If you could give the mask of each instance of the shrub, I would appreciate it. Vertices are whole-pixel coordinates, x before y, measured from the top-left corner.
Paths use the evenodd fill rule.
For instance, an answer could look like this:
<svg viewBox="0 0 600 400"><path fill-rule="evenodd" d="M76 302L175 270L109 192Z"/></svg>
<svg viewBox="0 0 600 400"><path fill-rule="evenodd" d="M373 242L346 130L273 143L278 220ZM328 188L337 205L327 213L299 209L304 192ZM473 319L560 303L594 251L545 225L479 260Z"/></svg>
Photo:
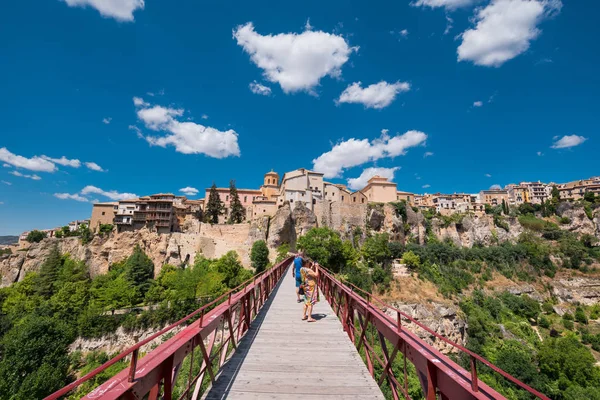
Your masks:
<svg viewBox="0 0 600 400"><path fill-rule="evenodd" d="M510 229L510 228L508 224L502 217L498 215L494 215L494 218L493 218L495 226L496 226L506 231L507 233Z"/></svg>
<svg viewBox="0 0 600 400"><path fill-rule="evenodd" d="M588 323L588 319L584 311L581 307L578 306L576 309L574 317L576 322L584 324L586 324Z"/></svg>
<svg viewBox="0 0 600 400"><path fill-rule="evenodd" d="M34 231L29 232L26 238L26 241L30 243L38 243L47 237L47 233L36 230L32 230Z"/></svg>
<svg viewBox="0 0 600 400"><path fill-rule="evenodd" d="M547 329L549 328L551 324L549 319L546 316L542 315L539 319L539 321L538 322L540 327Z"/></svg>
<svg viewBox="0 0 600 400"><path fill-rule="evenodd" d="M408 268L415 269L419 268L421 264L420 257L412 251L408 251L403 254L401 259L401 263L405 264Z"/></svg>
<svg viewBox="0 0 600 400"><path fill-rule="evenodd" d="M559 224L567 225L565 224L569 224L571 223L571 219L567 217L561 217L559 221L561 223Z"/></svg>
<svg viewBox="0 0 600 400"><path fill-rule="evenodd" d="M277 254L276 263L278 263L282 261L289 256L288 255L290 248L289 244L285 243L279 246L277 250Z"/></svg>
<svg viewBox="0 0 600 400"><path fill-rule="evenodd" d="M562 323L565 328L565 329L572 330L574 329L574 325L573 321L564 319L563 318Z"/></svg>

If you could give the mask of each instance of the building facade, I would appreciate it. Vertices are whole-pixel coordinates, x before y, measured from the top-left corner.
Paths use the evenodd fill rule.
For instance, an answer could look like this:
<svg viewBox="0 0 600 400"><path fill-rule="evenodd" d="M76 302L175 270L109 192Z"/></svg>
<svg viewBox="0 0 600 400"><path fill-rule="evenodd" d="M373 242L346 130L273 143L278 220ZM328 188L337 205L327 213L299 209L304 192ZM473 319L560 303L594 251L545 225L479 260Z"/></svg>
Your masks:
<svg viewBox="0 0 600 400"><path fill-rule="evenodd" d="M118 202L107 202L105 203L97 203L93 204L92 208L92 212L90 220L90 228L93 232L97 232L101 225L106 225L114 223L114 219L118 209Z"/></svg>

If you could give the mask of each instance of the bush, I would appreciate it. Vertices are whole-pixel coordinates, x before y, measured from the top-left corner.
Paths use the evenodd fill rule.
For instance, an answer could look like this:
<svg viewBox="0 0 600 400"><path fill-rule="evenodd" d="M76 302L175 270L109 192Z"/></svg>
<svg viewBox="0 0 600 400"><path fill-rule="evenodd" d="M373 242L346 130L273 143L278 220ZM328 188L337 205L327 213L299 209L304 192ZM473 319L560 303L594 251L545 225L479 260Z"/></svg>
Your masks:
<svg viewBox="0 0 600 400"><path fill-rule="evenodd" d="M111 224L100 224L98 233L101 235L109 234L113 229L113 225Z"/></svg>
<svg viewBox="0 0 600 400"><path fill-rule="evenodd" d="M550 328L551 323L550 322L550 321L546 316L542 315L539 319L538 324L539 322L539 326L546 329Z"/></svg>
<svg viewBox="0 0 600 400"><path fill-rule="evenodd" d="M528 214L526 215L521 215L518 219L520 223L524 228L529 229L533 231L540 232L544 230L551 230L559 228L554 224L538 218L532 215Z"/></svg>
<svg viewBox="0 0 600 400"><path fill-rule="evenodd" d="M507 233L510 229L510 228L508 224L502 217L498 215L494 215L493 221L494 221L495 226L496 226L506 231Z"/></svg>
<svg viewBox="0 0 600 400"><path fill-rule="evenodd" d="M408 268L413 269L417 269L421 266L420 257L412 251L408 251L403 254L401 259L401 263L405 264Z"/></svg>
<svg viewBox="0 0 600 400"><path fill-rule="evenodd" d="M567 225L565 224L569 224L571 223L571 219L567 217L561 217L559 221L561 223L559 224Z"/></svg>
<svg viewBox="0 0 600 400"><path fill-rule="evenodd" d="M290 248L289 244L285 243L279 246L277 250L277 254L276 263L278 263L282 261L288 257L288 254L290 250Z"/></svg>
<svg viewBox="0 0 600 400"><path fill-rule="evenodd" d="M588 323L588 319L584 311L581 307L578 306L576 309L574 317L576 322L583 324L587 324Z"/></svg>
<svg viewBox="0 0 600 400"><path fill-rule="evenodd" d="M565 329L572 330L574 329L574 325L573 321L565 319L564 320L563 318L562 323L565 328Z"/></svg>
<svg viewBox="0 0 600 400"><path fill-rule="evenodd" d="M26 241L30 243L38 243L47 237L47 233L36 230L32 230L34 231L29 232L26 238Z"/></svg>

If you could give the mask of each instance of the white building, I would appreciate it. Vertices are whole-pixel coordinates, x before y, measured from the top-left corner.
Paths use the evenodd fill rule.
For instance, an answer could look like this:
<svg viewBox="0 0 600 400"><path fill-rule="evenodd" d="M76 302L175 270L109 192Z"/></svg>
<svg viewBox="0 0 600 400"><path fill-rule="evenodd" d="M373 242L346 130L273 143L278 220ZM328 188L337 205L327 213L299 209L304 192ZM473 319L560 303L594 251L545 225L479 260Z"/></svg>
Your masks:
<svg viewBox="0 0 600 400"><path fill-rule="evenodd" d="M324 199L324 187L323 174L302 168L300 169L285 173L280 186L277 202L278 206L283 205L287 200L293 209L299 202L303 202L307 208L314 210L315 203Z"/></svg>

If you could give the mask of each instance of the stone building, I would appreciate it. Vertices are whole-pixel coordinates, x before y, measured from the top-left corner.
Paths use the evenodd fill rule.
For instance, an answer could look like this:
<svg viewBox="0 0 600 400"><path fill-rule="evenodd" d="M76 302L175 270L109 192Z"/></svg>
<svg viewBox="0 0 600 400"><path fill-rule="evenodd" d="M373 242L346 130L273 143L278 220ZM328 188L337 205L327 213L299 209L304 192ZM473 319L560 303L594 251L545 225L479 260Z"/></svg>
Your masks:
<svg viewBox="0 0 600 400"><path fill-rule="evenodd" d="M397 188L396 183L389 182L387 178L376 175L369 179L367 184L361 191L367 198L367 202L385 203L398 201Z"/></svg>
<svg viewBox="0 0 600 400"><path fill-rule="evenodd" d="M323 174L302 168L300 169L285 173L282 179L277 198L277 207L282 206L285 202L289 202L293 210L299 202L304 203L307 208L314 212L314 206L316 202L324 200L324 185Z"/></svg>
<svg viewBox="0 0 600 400"><path fill-rule="evenodd" d="M503 200L509 205L509 198L508 191L504 189L491 189L487 190L481 190L479 196L481 203L490 205L492 206L501 205Z"/></svg>
<svg viewBox="0 0 600 400"><path fill-rule="evenodd" d="M97 232L101 224L102 225L113 224L116 213L118 209L118 202L107 202L103 203L94 203L92 208L92 212L90 220L90 228L93 232Z"/></svg>

